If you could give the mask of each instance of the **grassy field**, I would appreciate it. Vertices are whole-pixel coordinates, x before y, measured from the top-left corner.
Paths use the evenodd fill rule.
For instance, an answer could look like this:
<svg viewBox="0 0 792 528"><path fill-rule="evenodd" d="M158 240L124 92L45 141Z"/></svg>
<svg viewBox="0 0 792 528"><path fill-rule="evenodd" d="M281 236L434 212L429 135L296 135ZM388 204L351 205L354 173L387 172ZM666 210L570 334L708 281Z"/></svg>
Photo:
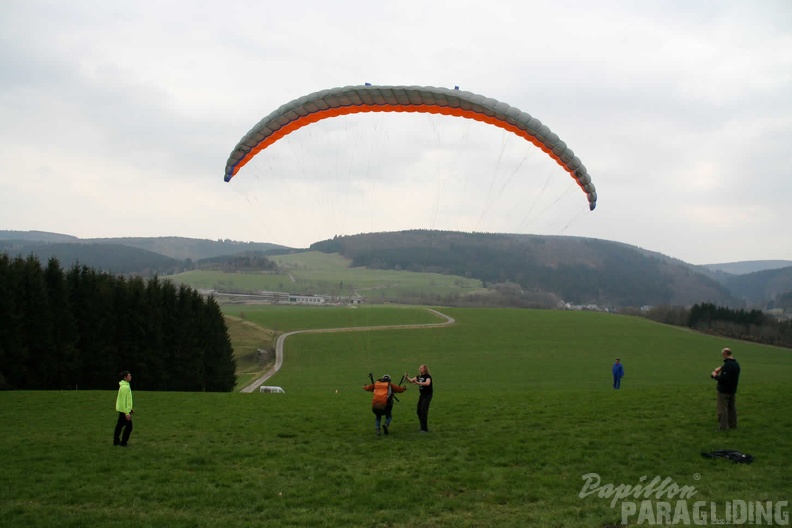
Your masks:
<svg viewBox="0 0 792 528"><path fill-rule="evenodd" d="M325 328L352 327L366 327L399 324L400 325L443 322L442 319L422 308L395 306L377 306L362 308L343 306L333 306L311 307L296 305L257 306L243 305L227 305L223 309L234 346L238 375L237 390L242 388L269 369L273 362L263 364L255 353L259 348L274 348L278 334L296 330ZM351 338L357 347L367 346L367 333L353 333Z"/></svg>
<svg viewBox="0 0 792 528"><path fill-rule="evenodd" d="M277 337L274 331L232 315L226 315L225 319L234 348L234 354L237 364L237 390L245 386L267 370L274 362L274 358L268 361L257 353L259 349L274 349L274 342Z"/></svg>
<svg viewBox="0 0 792 528"><path fill-rule="evenodd" d="M0 489L0 518L3 526L151 526L200 527L253 526L480 526L601 527L621 525L623 502L593 494L580 496L588 474L597 473L602 484L635 485L658 476L695 489L695 500L724 506L727 501L788 501L792 484L792 425L788 411L792 396L792 350L726 341L639 319L598 313L495 309L441 309L458 320L455 326L429 329L295 335L287 341L284 368L270 382L285 387L285 395L135 392L136 422L129 449L111 447L115 392L0 392L0 461L4 482ZM396 405L390 436L375 437L369 394L361 389L370 371L398 376L424 362L430 364L436 385L428 435L419 434L414 408L418 393L411 387ZM288 330L310 325L349 325L391 317L405 321L425 317L420 310L356 312L351 321L333 310L253 311L248 307L243 320ZM729 344L744 369L738 396L739 430L715 433L715 389L707 374L720 362L719 350ZM702 458L701 451L736 448L757 457L751 466ZM621 357L627 373L620 391L611 390L610 367L616 355ZM625 519L637 527L637 515Z"/></svg>
<svg viewBox="0 0 792 528"><path fill-rule="evenodd" d="M438 296L453 294L463 295L484 290L479 280L441 274L388 270L373 270L362 268L349 268L349 260L336 254L327 254L319 252L306 252L287 255L268 257L277 263L284 272L276 274L258 273L226 273L218 271L192 271L170 276L164 278L196 288L238 292L271 291L349 296L356 293L374 301L397 297L403 294L415 295L419 293Z"/></svg>
<svg viewBox="0 0 792 528"><path fill-rule="evenodd" d="M300 305L229 305L222 307L224 314L238 317L262 327L279 332L287 332L304 329L418 324L423 323L436 323L445 321L424 308L395 305L378 305L361 307L339 306L328 305L319 307Z"/></svg>

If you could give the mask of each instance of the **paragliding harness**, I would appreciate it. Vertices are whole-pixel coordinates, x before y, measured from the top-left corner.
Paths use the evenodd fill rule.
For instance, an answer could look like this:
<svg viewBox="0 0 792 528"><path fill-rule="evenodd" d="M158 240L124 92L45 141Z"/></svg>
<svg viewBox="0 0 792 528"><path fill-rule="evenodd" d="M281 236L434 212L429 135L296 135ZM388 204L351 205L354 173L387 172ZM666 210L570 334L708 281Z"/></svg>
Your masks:
<svg viewBox="0 0 792 528"><path fill-rule="evenodd" d="M373 377L373 372L369 372L369 378L373 386L374 384L374 400L380 400L380 402L384 402L383 410L392 406L394 399L397 403L400 401L393 392L391 388L391 381L387 380L387 386L383 388L382 383L378 386L377 382L381 382L382 380L375 381ZM401 386L404 380L404 376L403 376L398 385Z"/></svg>
<svg viewBox="0 0 792 528"><path fill-rule="evenodd" d="M701 455L707 458L726 458L736 463L751 463L754 459L752 455L743 453L735 450L717 450L707 453L702 451Z"/></svg>

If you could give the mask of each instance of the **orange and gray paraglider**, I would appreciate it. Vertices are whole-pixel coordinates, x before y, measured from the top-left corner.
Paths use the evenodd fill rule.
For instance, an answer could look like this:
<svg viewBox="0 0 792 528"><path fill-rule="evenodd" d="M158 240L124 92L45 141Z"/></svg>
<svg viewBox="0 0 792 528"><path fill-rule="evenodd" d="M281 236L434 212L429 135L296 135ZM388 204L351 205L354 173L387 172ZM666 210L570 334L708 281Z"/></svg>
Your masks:
<svg viewBox="0 0 792 528"><path fill-rule="evenodd" d="M514 133L531 142L551 157L568 172L587 196L590 211L596 207L597 193L585 166L564 141L536 118L505 103L479 95L457 89L411 86L376 86L367 85L340 87L316 92L294 100L280 107L256 124L240 141L231 153L226 165L224 180L229 182L244 165L265 148L297 129L327 118L350 114L372 112L414 112L440 114L467 118L493 125Z"/></svg>

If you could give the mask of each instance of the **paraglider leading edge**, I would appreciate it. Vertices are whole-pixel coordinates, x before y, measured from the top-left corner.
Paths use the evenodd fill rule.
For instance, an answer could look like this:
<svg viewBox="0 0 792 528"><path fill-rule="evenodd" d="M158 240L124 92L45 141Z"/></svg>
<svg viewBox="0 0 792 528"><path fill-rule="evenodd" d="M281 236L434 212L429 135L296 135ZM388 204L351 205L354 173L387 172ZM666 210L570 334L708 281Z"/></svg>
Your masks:
<svg viewBox="0 0 792 528"><path fill-rule="evenodd" d="M233 150L226 164L224 180L228 183L243 166L261 151L293 131L326 118L365 112L415 112L440 114L467 118L493 125L514 133L532 143L548 155L567 171L587 197L590 210L594 211L597 201L597 191L585 166L560 137L534 117L507 104L487 97L458 89L412 86L376 86L368 84L363 85L340 87L320 91L296 99L282 106L257 123L239 142Z"/></svg>

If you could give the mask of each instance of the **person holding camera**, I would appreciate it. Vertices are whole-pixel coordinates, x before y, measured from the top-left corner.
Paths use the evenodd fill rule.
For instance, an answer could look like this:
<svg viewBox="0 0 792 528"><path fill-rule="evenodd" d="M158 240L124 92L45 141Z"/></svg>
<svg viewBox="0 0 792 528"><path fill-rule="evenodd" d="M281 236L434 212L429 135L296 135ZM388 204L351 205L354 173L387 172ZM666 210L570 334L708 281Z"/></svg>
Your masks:
<svg viewBox="0 0 792 528"><path fill-rule="evenodd" d="M736 392L741 369L739 364L733 357L732 351L728 348L724 348L721 353L723 360L723 365L715 369L711 374L711 378L717 381L717 416L720 430L737 429Z"/></svg>
<svg viewBox="0 0 792 528"><path fill-rule="evenodd" d="M431 374L427 365L424 364L419 367L419 373L416 377L411 377L405 372L405 377L410 383L419 385L419 399L417 405L417 414L419 418L421 432L428 433L428 416L429 408L433 395L433 383Z"/></svg>

